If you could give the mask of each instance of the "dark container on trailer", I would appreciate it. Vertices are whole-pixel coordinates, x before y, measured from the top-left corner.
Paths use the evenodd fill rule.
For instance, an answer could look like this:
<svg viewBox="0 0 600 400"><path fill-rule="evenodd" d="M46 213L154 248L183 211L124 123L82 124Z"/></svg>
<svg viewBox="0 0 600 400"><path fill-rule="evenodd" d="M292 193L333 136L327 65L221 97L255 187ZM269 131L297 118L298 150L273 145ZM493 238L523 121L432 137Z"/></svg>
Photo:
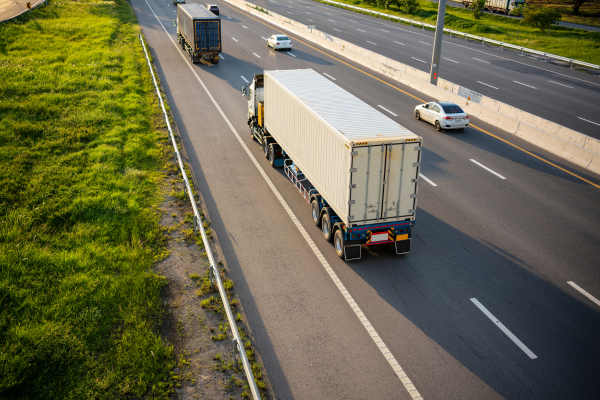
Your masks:
<svg viewBox="0 0 600 400"><path fill-rule="evenodd" d="M177 8L177 34L179 43L183 50L190 54L190 59L193 64L202 60L207 62L216 63L219 61L219 54L222 50L221 39L221 24L220 18L199 4L180 4Z"/></svg>

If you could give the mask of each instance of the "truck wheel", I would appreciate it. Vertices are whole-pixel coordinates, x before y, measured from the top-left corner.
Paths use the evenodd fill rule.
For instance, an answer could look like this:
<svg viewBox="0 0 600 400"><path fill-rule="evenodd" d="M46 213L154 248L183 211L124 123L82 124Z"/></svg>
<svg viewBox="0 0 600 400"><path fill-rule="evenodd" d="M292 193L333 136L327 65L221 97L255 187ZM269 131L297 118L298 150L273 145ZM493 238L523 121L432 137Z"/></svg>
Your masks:
<svg viewBox="0 0 600 400"><path fill-rule="evenodd" d="M270 160L270 156L269 145L268 140L265 138L263 138L263 149L264 155L266 159Z"/></svg>
<svg viewBox="0 0 600 400"><path fill-rule="evenodd" d="M274 166L275 160L275 150L273 145L270 145L268 155L269 153L269 161L272 167L275 168L275 164Z"/></svg>
<svg viewBox="0 0 600 400"><path fill-rule="evenodd" d="M418 110L415 112L415 116L417 120L421 120L420 113Z"/></svg>
<svg viewBox="0 0 600 400"><path fill-rule="evenodd" d="M321 223L320 213L319 206L317 200L313 200L311 204L311 211L314 224L318 227Z"/></svg>
<svg viewBox="0 0 600 400"><path fill-rule="evenodd" d="M441 131L441 126L439 121L435 121L435 126L437 131Z"/></svg>
<svg viewBox="0 0 600 400"><path fill-rule="evenodd" d="M333 236L331 232L331 224L330 219L328 213L324 213L321 222L321 224L323 235L326 241L330 242L331 241Z"/></svg>
<svg viewBox="0 0 600 400"><path fill-rule="evenodd" d="M344 259L344 239L342 233L340 229L339 229L335 231L334 240L334 245L336 253L340 258Z"/></svg>

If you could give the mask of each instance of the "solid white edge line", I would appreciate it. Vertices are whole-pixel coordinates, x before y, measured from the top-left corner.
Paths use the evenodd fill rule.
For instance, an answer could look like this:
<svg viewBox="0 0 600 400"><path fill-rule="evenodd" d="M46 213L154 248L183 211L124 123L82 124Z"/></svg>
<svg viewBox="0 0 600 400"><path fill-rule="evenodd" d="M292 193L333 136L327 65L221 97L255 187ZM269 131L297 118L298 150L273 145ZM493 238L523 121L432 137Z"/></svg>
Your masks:
<svg viewBox="0 0 600 400"><path fill-rule="evenodd" d="M251 83L243 76L240 77L247 83Z"/></svg>
<svg viewBox="0 0 600 400"><path fill-rule="evenodd" d="M586 119L579 117L577 118L587 122L597 125L599 125L600 127L600 124Z"/></svg>
<svg viewBox="0 0 600 400"><path fill-rule="evenodd" d="M335 81L336 79L329 75L325 73L322 74L324 75Z"/></svg>
<svg viewBox="0 0 600 400"><path fill-rule="evenodd" d="M471 159L469 160L481 167L492 173L497 176L501 178L502 179L506 179L505 177L487 167L473 159Z"/></svg>
<svg viewBox="0 0 600 400"><path fill-rule="evenodd" d="M380 105L377 106L384 110L391 114L392 114L392 115L397 117L398 115L389 110L384 107Z"/></svg>
<svg viewBox="0 0 600 400"><path fill-rule="evenodd" d="M596 304L596 305L600 306L600 300L597 299L589 293L573 282L572 281L568 281L567 283L578 291L585 296L590 300Z"/></svg>
<svg viewBox="0 0 600 400"><path fill-rule="evenodd" d="M533 360L539 358L526 346L509 330L492 314L475 298L471 298L470 300L493 322L524 352Z"/></svg>
<svg viewBox="0 0 600 400"><path fill-rule="evenodd" d="M498 90L498 88L482 82L480 81L476 81L476 82L481 84L492 88Z"/></svg>
<svg viewBox="0 0 600 400"><path fill-rule="evenodd" d="M512 81L515 83L525 86L535 89L537 89L537 88L523 83L516 81Z"/></svg>
<svg viewBox="0 0 600 400"><path fill-rule="evenodd" d="M420 173L419 172L419 176L429 183L430 184L435 187L439 186L432 181Z"/></svg>
<svg viewBox="0 0 600 400"><path fill-rule="evenodd" d="M573 87L563 84L550 80L548 80L549 82L559 85L564 86L569 88L573 88Z"/></svg>
<svg viewBox="0 0 600 400"><path fill-rule="evenodd" d="M267 175L221 108L218 103L187 59L183 54L147 1L145 0L148 6L174 46L182 57L188 67L194 75L240 144L285 210L304 238L313 252L348 303L375 343L396 374L403 384L405 388L413 399L422 399L422 397L416 388L383 341L355 301L326 260L284 199L278 190Z"/></svg>

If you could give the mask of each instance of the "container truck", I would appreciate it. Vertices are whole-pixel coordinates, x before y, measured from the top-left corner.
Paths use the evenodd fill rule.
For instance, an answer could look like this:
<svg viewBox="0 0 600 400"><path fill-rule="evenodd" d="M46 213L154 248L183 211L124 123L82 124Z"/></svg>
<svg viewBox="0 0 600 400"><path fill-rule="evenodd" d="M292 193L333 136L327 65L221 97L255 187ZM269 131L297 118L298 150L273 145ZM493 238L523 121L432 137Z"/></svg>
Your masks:
<svg viewBox="0 0 600 400"><path fill-rule="evenodd" d="M265 156L273 167L283 167L285 173L308 203L314 224L321 229L326 241L333 240L336 253L342 260L360 259L362 246L386 245L398 254L408 253L411 248L411 240L415 219L423 138L416 135L311 69L265 71L254 76L253 81L242 88L242 93L248 100L248 122L252 138L261 145Z"/></svg>
<svg viewBox="0 0 600 400"><path fill-rule="evenodd" d="M196 63L201 61L214 63L218 63L219 59L219 54L222 50L221 45L221 31L220 18L199 4L180 4L177 8L177 35L179 43L183 50L189 53L191 62Z"/></svg>
<svg viewBox="0 0 600 400"><path fill-rule="evenodd" d="M525 4L525 0L486 0L485 4L483 9L492 12L498 12L502 13L509 14L512 9L521 5ZM462 3L464 7L470 7L473 2L472 0L463 0Z"/></svg>

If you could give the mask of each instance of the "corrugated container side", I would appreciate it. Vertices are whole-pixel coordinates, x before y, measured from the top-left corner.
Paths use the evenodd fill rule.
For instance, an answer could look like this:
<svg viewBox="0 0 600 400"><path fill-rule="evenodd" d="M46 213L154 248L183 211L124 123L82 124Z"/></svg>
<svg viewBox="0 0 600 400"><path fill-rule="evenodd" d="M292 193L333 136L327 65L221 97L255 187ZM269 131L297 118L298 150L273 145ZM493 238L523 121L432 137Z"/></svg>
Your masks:
<svg viewBox="0 0 600 400"><path fill-rule="evenodd" d="M185 5L179 5L177 8L177 12L179 32L183 34L183 35L190 44L194 43L194 28L193 19L186 11Z"/></svg>
<svg viewBox="0 0 600 400"><path fill-rule="evenodd" d="M350 150L340 137L328 126L267 74L265 74L265 122L267 129L297 165L339 216L344 219L348 212L349 185L350 175Z"/></svg>

